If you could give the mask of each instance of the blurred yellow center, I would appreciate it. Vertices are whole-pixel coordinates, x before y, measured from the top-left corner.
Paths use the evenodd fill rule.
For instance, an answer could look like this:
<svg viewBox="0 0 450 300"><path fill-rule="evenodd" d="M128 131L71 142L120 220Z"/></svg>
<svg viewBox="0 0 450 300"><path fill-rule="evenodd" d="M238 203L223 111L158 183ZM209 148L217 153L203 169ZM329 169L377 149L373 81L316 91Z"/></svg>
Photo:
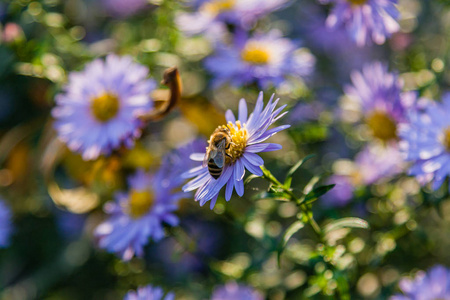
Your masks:
<svg viewBox="0 0 450 300"><path fill-rule="evenodd" d="M443 135L442 143L447 151L450 152L450 126L444 130Z"/></svg>
<svg viewBox="0 0 450 300"><path fill-rule="evenodd" d="M242 51L241 54L242 59L250 64L259 65L267 64L270 58L269 52L265 48L260 45L260 43L252 42L248 42Z"/></svg>
<svg viewBox="0 0 450 300"><path fill-rule="evenodd" d="M392 118L385 112L381 111L374 111L368 116L366 120L366 124L368 125L372 132L373 136L382 140L386 141L397 138L397 128L396 124Z"/></svg>
<svg viewBox="0 0 450 300"><path fill-rule="evenodd" d="M222 12L232 10L235 4L236 0L215 0L207 2L200 7L200 10L203 10L211 14L216 15Z"/></svg>
<svg viewBox="0 0 450 300"><path fill-rule="evenodd" d="M95 117L98 121L105 122L116 116L118 112L120 103L118 97L111 93L104 92L99 96L92 99L91 104L91 108L93 113Z"/></svg>
<svg viewBox="0 0 450 300"><path fill-rule="evenodd" d="M230 122L226 125L227 126L223 125L224 128L228 128L232 142L230 146L226 151L229 156L228 158L229 160L231 156L231 163L233 163L243 155L247 144L248 134L247 130L243 127L241 125L240 121L236 121L236 125Z"/></svg>
<svg viewBox="0 0 450 300"><path fill-rule="evenodd" d="M366 3L368 1L366 0L347 0L352 4L357 5L361 5Z"/></svg>
<svg viewBox="0 0 450 300"><path fill-rule="evenodd" d="M132 190L129 197L129 212L132 217L137 218L141 217L142 216L148 212L154 203L154 198L151 192L147 190L142 191L140 190Z"/></svg>

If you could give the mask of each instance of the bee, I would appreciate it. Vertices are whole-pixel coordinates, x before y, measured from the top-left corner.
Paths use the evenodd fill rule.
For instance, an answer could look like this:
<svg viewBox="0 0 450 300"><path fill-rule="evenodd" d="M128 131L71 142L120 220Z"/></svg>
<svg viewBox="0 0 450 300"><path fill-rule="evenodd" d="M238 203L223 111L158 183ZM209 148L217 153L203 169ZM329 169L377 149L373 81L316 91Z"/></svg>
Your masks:
<svg viewBox="0 0 450 300"><path fill-rule="evenodd" d="M203 166L208 166L208 170L210 174L214 179L218 179L222 173L224 164L225 164L226 157L231 157L225 152L229 148L232 143L231 137L228 129L218 127L213 133L210 138L209 143L205 157L203 162Z"/></svg>

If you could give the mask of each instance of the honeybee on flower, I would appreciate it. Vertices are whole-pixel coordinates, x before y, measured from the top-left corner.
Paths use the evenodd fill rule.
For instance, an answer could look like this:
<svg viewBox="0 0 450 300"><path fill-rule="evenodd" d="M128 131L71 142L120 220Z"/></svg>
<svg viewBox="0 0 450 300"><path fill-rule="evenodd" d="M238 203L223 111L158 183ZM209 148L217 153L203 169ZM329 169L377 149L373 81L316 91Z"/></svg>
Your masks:
<svg viewBox="0 0 450 300"><path fill-rule="evenodd" d="M270 129L268 127L288 112L282 112L286 105L284 105L276 109L279 99L274 101L274 94L271 98L263 110L263 93L261 92L258 97L254 111L248 117L247 104L245 100L241 99L239 103L239 114L237 120L233 114L229 109L226 113L227 124L220 127L224 129L226 128L230 138L229 148L225 148L225 156L223 167L220 174L216 179L210 172L208 167L203 164L184 173L184 177L189 178L195 177L182 188L186 192L196 190L195 199L203 206L206 202L210 201L210 209L214 207L219 193L222 187L226 185L225 198L229 202L234 188L238 195L242 196L244 192L244 185L243 180L245 173L245 169L258 176L262 176L263 172L260 168L264 163L263 159L255 153L274 151L281 149L281 145L272 143L262 143L266 140L278 132L282 130L290 127L290 125L283 125ZM192 160L202 162L205 158L205 153L195 153L190 156Z"/></svg>

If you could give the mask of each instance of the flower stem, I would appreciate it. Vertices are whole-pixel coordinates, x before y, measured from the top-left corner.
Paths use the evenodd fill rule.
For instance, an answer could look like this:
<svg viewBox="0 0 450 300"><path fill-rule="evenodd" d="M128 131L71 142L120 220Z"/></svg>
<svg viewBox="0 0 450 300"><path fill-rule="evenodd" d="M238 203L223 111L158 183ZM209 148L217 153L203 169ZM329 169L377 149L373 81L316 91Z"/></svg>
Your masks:
<svg viewBox="0 0 450 300"><path fill-rule="evenodd" d="M307 222L312 228L319 239L322 243L324 242L322 230L313 217L311 209L307 205L303 203L303 199L297 197L291 190L287 188L278 180L272 175L270 171L263 166L261 166L263 173L263 178L264 178L281 190L287 195L289 200L295 202L300 209L306 217Z"/></svg>

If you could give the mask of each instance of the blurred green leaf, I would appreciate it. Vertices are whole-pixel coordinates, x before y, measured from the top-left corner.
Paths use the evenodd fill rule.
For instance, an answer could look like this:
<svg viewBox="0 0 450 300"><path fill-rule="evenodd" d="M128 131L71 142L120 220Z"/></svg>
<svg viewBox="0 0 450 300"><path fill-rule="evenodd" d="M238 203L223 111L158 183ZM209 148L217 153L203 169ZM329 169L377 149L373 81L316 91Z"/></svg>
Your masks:
<svg viewBox="0 0 450 300"><path fill-rule="evenodd" d="M305 196L302 202L302 203L309 204L315 201L320 197L325 194L332 189L335 185L336 184L332 184L330 185L320 186L314 189Z"/></svg>
<svg viewBox="0 0 450 300"><path fill-rule="evenodd" d="M347 218L342 218L331 222L327 225L325 226L324 231L325 234L343 228L362 228L366 229L370 227L369 226L368 222L362 219L354 217L349 217Z"/></svg>
<svg viewBox="0 0 450 300"><path fill-rule="evenodd" d="M286 188L290 188L293 174L306 162L315 156L315 154L311 154L307 156L306 156L291 168L288 173L285 180L284 185Z"/></svg>
<svg viewBox="0 0 450 300"><path fill-rule="evenodd" d="M294 234L304 227L304 223L300 221L296 221L289 226L285 232L279 245L277 252L277 256L278 266L280 266L280 261L281 255L287 243Z"/></svg>

